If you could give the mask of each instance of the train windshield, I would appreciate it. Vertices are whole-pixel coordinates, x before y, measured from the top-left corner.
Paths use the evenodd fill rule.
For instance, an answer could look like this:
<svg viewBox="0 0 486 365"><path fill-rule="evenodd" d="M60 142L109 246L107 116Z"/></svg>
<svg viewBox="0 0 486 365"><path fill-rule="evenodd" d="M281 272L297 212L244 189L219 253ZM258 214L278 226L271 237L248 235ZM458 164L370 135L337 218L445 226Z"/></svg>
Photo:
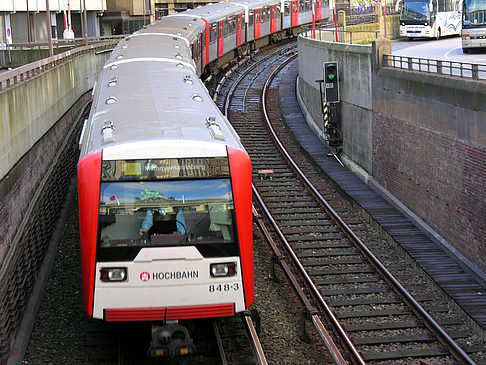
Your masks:
<svg viewBox="0 0 486 365"><path fill-rule="evenodd" d="M136 247L161 247L185 245L196 245L204 255L211 255L221 256L234 254L237 247L234 219L234 206L230 178L215 178L213 179L150 181L132 181L102 182L100 191L99 246L102 249Z"/></svg>

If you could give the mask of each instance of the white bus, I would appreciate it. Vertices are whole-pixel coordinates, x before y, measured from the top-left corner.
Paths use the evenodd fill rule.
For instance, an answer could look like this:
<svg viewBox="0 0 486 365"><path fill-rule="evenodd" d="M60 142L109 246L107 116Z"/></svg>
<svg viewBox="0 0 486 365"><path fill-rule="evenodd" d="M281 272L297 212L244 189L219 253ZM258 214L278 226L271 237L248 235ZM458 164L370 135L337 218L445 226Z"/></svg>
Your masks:
<svg viewBox="0 0 486 365"><path fill-rule="evenodd" d="M461 5L460 0L402 0L397 3L397 7L401 4L400 21L400 37L406 37L410 40L423 37L439 39L441 36L461 34Z"/></svg>
<svg viewBox="0 0 486 365"><path fill-rule="evenodd" d="M464 53L468 53L470 48L477 48L486 47L486 0L464 0L463 6L462 27L462 48Z"/></svg>

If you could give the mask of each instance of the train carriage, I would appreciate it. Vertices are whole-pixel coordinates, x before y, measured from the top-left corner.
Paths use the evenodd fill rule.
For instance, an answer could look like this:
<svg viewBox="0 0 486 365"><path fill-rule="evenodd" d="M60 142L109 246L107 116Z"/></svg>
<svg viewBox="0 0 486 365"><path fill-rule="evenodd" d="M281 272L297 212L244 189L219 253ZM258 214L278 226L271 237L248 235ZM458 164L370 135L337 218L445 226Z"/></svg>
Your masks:
<svg viewBox="0 0 486 365"><path fill-rule="evenodd" d="M170 28L176 20L168 18L121 41L105 65L95 86L92 110L85 124L80 141L81 157L78 166L78 180L84 308L90 316L108 321L166 321L232 315L248 309L253 300L251 183L251 167L249 159L232 127L214 104L197 74L190 45L199 39L204 23L199 19L185 31L188 18L177 18L182 26Z"/></svg>
<svg viewBox="0 0 486 365"><path fill-rule="evenodd" d="M311 0L299 0L299 9L298 20L298 24L304 24L311 23L312 21L312 7Z"/></svg>
<svg viewBox="0 0 486 365"><path fill-rule="evenodd" d="M282 30L282 22L280 14L281 2L278 0L254 0L250 1L235 1L245 7L246 34L247 34L246 42L252 41Z"/></svg>
<svg viewBox="0 0 486 365"><path fill-rule="evenodd" d="M246 38L242 33L244 30L242 27L238 28L237 23L238 16L243 19L244 7L235 3L224 2L213 4L200 8L188 10L185 14L198 17L204 20L207 25L207 44L209 45L207 55L207 63L211 62L231 51L241 44L241 40Z"/></svg>

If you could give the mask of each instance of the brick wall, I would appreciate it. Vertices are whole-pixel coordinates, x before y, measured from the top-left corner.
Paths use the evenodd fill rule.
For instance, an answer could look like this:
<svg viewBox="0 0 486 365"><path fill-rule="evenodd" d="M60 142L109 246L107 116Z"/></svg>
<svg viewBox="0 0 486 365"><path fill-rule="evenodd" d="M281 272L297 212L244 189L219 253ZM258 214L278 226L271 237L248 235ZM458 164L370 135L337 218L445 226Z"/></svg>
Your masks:
<svg viewBox="0 0 486 365"><path fill-rule="evenodd" d="M442 133L419 124L390 117L379 113L375 113L373 129L373 176L385 187L449 241L453 242L458 249L484 270L486 270L486 148L446 133Z"/></svg>

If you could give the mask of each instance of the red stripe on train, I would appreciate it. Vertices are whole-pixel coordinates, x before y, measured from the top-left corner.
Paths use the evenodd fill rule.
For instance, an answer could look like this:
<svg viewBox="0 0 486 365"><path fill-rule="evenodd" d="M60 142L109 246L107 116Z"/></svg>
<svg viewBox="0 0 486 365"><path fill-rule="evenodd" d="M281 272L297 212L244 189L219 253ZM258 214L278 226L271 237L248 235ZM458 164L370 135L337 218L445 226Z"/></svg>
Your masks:
<svg viewBox="0 0 486 365"><path fill-rule="evenodd" d="M206 318L230 316L235 315L235 310L233 302L228 304L207 305L186 307L150 308L106 309L104 312L105 321L151 321L166 320L187 319Z"/></svg>

